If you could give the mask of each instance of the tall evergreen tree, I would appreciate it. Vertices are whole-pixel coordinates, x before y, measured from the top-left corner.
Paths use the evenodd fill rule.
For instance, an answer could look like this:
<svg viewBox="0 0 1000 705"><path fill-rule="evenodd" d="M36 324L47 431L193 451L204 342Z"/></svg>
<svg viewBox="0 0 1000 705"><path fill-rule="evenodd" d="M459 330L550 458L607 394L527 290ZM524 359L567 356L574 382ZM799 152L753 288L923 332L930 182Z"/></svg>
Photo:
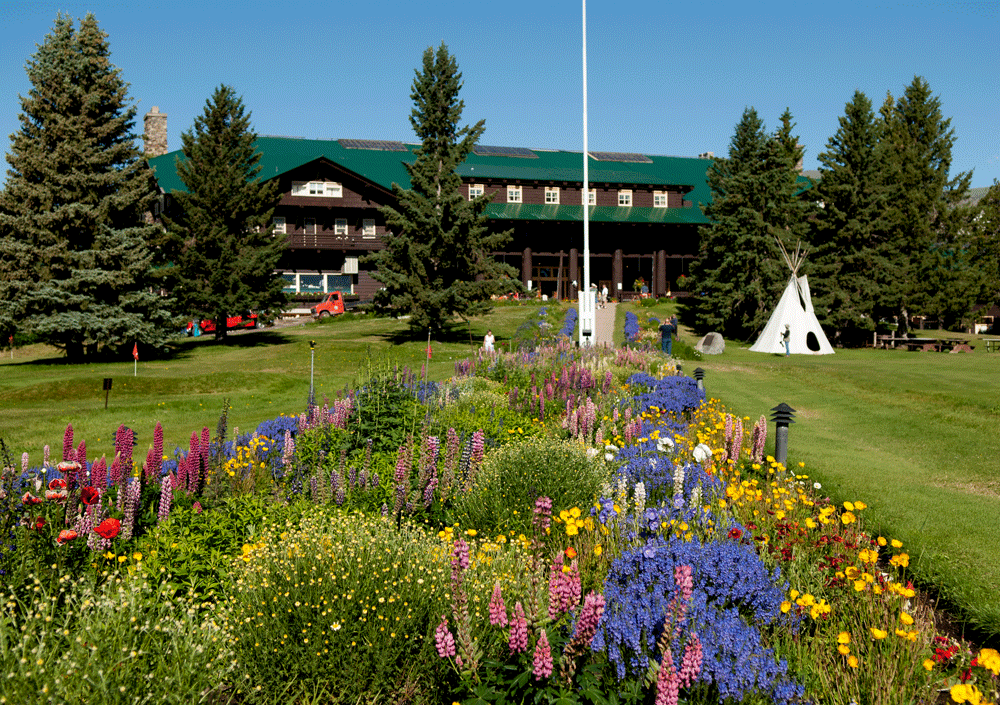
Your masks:
<svg viewBox="0 0 1000 705"><path fill-rule="evenodd" d="M51 32L25 65L32 87L21 99L20 130L13 135L6 186L0 194L0 327L8 334L15 328L63 350L71 358L130 348L136 343L161 348L172 331L171 318L164 308L165 299L155 292L148 277L152 258L147 244L158 228L147 223L146 216L156 198L155 185L137 147L133 126L136 110L130 103L127 84L111 61L108 40L92 14L82 19L77 30L71 18L60 13Z"/></svg>
<svg viewBox="0 0 1000 705"><path fill-rule="evenodd" d="M967 263L962 260L967 248L955 205L965 198L972 173L964 172L950 177L951 152L955 137L950 120L942 116L940 99L933 95L927 81L918 75L895 103L889 96L881 111L885 126L884 140L889 154L888 164L889 190L886 217L889 234L885 256L893 264L893 284L886 298L905 327L914 311L933 315L941 312L941 288L955 285L969 274ZM962 284L950 297L967 299L976 287ZM959 305L967 309L974 301L963 301Z"/></svg>
<svg viewBox="0 0 1000 705"><path fill-rule="evenodd" d="M728 337L746 339L765 324L789 276L789 271L781 257L775 238L793 247L801 229L806 210L796 169L801 154L788 111L782 116L782 127L773 135L767 135L763 122L753 108L747 108L736 127L727 158L716 159L707 173L713 201L704 208L712 224L702 228L699 260L692 267L693 289L698 295L689 301L696 328L719 331Z"/></svg>
<svg viewBox="0 0 1000 705"><path fill-rule="evenodd" d="M483 120L470 127L458 127L465 104L458 96L462 83L456 60L442 43L436 52L430 47L424 52L422 70L416 72L411 94L414 104L409 121L422 145L415 151L416 161L407 167L411 182L409 190L393 183L393 192L398 206L382 208L390 233L385 236L385 248L367 258L378 267L373 277L385 286L376 296L376 304L410 314L411 329L441 331L453 315L465 317L489 311L489 295L509 290L516 270L493 259L490 254L509 240L510 231L491 233L484 212L491 196L484 195L469 201L460 194L461 180L456 171L485 130Z"/></svg>
<svg viewBox="0 0 1000 705"><path fill-rule="evenodd" d="M876 117L870 100L861 91L855 91L851 101L847 103L837 131L827 142L826 150L818 155L821 176L815 191L815 198L822 204L812 222L810 238L813 247L812 268L815 275L810 282L816 313L831 338L854 343L873 328L886 309L881 303L883 290L890 286L895 275L886 256L886 229L882 215L887 203L886 154L881 141L883 125Z"/></svg>
<svg viewBox="0 0 1000 705"><path fill-rule="evenodd" d="M250 309L262 314L278 309L287 301L283 280L274 272L286 244L286 238L273 235L272 215L280 197L278 181L260 181L260 156L255 147L256 134L240 97L229 86L221 85L206 102L204 113L196 118L192 129L182 134L183 159L178 159L177 172L186 190L173 192L178 208L163 220L168 224L161 251L168 264L161 269L165 284L177 300L178 311L190 316L214 319L217 339L226 338L226 318Z"/></svg>

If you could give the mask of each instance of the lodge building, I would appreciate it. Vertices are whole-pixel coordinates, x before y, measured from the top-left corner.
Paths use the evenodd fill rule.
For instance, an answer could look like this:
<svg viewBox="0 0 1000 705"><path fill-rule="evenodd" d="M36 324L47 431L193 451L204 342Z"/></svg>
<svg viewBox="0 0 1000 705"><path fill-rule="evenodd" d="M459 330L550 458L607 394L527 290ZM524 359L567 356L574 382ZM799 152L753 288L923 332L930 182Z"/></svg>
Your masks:
<svg viewBox="0 0 1000 705"><path fill-rule="evenodd" d="M369 301L380 286L362 256L383 248L386 226L379 207L396 204L391 184L406 188L411 184L404 163L414 163L416 145L380 140L311 140L299 138L259 136L256 145L261 157L261 179L278 179L282 196L274 216L275 233L288 236L288 248L278 268L292 293L343 291ZM688 158L600 152L588 153L591 280L615 295L632 293L636 279L643 278L653 296L667 295L698 253L698 226L708 222L699 206L711 199L705 176L712 154ZM583 279L582 154L577 152L478 145L459 168L463 197L492 194L486 213L494 230L514 230L505 250L491 255L519 269L523 283L544 295L574 299ZM146 150L162 194L159 207L170 213L172 191L185 189L175 170L180 151L166 152L166 115L154 107L145 117Z"/></svg>

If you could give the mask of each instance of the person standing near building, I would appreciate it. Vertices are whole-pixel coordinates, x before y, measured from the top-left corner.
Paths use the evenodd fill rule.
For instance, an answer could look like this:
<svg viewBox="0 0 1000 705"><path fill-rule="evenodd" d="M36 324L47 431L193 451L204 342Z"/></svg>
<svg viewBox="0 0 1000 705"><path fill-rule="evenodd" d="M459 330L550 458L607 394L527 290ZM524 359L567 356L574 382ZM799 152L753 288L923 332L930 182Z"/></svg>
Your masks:
<svg viewBox="0 0 1000 705"><path fill-rule="evenodd" d="M608 300L608 289L605 283L602 289L601 295L602 303L602 307L607 304Z"/></svg>
<svg viewBox="0 0 1000 705"><path fill-rule="evenodd" d="M495 338L491 330L488 330L484 338L484 343L483 347L486 353L494 353Z"/></svg>
<svg viewBox="0 0 1000 705"><path fill-rule="evenodd" d="M789 324L785 324L785 329L782 334L782 338L785 348L786 353L786 357L790 356L790 328Z"/></svg>
<svg viewBox="0 0 1000 705"><path fill-rule="evenodd" d="M677 326L676 315L665 323L661 324L659 328L661 335L661 351L668 355L672 355L672 339L677 330Z"/></svg>

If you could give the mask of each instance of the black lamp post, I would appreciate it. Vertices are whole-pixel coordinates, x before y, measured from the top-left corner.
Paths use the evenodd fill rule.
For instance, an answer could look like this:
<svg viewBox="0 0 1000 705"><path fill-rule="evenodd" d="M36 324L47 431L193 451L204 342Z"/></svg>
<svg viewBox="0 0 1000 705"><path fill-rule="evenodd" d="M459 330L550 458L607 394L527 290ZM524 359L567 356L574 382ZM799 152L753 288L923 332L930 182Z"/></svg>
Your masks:
<svg viewBox="0 0 1000 705"><path fill-rule="evenodd" d="M783 465L787 467L788 433L790 424L795 422L793 419L795 410L785 403L782 403L771 409L773 413L771 420L775 423L775 460Z"/></svg>
<svg viewBox="0 0 1000 705"><path fill-rule="evenodd" d="M693 372L694 377L697 383L697 388L702 390L706 389L705 388L703 380L704 380L705 372L702 368L698 367Z"/></svg>

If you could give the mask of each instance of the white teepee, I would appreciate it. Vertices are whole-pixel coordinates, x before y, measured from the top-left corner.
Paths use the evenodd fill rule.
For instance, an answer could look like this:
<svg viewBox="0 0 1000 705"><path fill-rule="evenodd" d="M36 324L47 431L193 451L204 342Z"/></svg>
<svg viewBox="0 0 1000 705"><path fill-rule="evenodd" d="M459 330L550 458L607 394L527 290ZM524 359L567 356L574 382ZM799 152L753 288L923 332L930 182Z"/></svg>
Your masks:
<svg viewBox="0 0 1000 705"><path fill-rule="evenodd" d="M787 324L790 332L789 349L790 354L835 354L815 316L806 275L799 277L797 273L806 253L797 245L794 256L790 256L780 241L777 241L783 256L791 271L791 275L784 291L766 326L750 350L756 352L779 354L785 354L783 335Z"/></svg>

